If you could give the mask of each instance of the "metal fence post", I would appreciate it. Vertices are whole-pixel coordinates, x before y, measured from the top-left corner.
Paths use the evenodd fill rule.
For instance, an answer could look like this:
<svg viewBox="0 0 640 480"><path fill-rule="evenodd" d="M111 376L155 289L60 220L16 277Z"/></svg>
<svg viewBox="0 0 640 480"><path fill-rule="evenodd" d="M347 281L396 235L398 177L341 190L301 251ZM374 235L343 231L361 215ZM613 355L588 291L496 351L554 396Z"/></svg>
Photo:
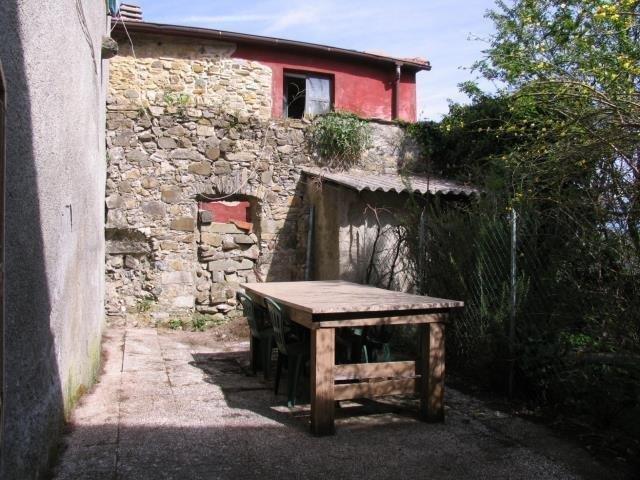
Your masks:
<svg viewBox="0 0 640 480"><path fill-rule="evenodd" d="M426 260L426 207L423 207L420 215L419 226L419 243L418 248L419 252L418 259L418 293L422 295L426 290L425 268Z"/></svg>
<svg viewBox="0 0 640 480"><path fill-rule="evenodd" d="M511 231L510 266L510 312L509 337L509 347L510 359L508 383L508 396L512 398L513 390L515 357L515 342L516 330L515 325L516 321L517 281L517 213L514 207L511 210Z"/></svg>

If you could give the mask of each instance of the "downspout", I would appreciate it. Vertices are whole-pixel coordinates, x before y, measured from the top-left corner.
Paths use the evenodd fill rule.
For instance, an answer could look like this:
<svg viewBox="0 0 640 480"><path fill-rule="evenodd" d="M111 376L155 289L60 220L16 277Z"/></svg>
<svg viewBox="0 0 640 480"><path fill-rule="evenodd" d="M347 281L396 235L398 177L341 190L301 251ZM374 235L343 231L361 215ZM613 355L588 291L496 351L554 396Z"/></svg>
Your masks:
<svg viewBox="0 0 640 480"><path fill-rule="evenodd" d="M115 0L108 0L108 6L109 14L114 17L116 16L118 12L117 1Z"/></svg>
<svg viewBox="0 0 640 480"><path fill-rule="evenodd" d="M393 94L393 113L392 118L395 120L399 119L400 115L400 91L401 69L401 64L396 64L396 69L395 74Z"/></svg>
<svg viewBox="0 0 640 480"><path fill-rule="evenodd" d="M307 281L311 280L312 276L311 272L312 268L313 256L313 246L315 215L315 209L312 204L309 211L308 232L307 243L306 260L305 271L305 275L304 279Z"/></svg>

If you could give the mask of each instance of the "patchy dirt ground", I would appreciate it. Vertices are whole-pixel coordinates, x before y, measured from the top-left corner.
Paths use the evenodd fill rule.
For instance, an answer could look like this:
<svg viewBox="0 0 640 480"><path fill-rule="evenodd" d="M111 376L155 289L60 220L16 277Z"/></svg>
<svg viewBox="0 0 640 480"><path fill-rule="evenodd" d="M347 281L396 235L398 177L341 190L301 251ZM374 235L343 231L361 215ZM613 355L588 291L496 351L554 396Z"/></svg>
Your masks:
<svg viewBox="0 0 640 480"><path fill-rule="evenodd" d="M56 479L111 479L314 478L561 479L634 479L633 473L599 463L581 448L554 435L549 429L499 411L486 402L448 387L445 424L425 424L416 419L416 399L391 397L383 401L343 402L337 412L336 436L315 438L308 432L309 406L304 403L294 409L286 409L284 396L274 396L271 384L248 373L248 342L236 340L246 335L239 324L200 333L134 328L108 330L104 340L104 370L94 390L85 396L73 415L70 432L65 439L65 448L54 474Z"/></svg>
<svg viewBox="0 0 640 480"><path fill-rule="evenodd" d="M237 317L220 325L214 326L202 332L197 331L162 329L160 330L169 336L173 332L180 332L181 337L187 341L191 342L195 345L209 345L213 342L233 342L248 341L250 333L246 319L243 317Z"/></svg>

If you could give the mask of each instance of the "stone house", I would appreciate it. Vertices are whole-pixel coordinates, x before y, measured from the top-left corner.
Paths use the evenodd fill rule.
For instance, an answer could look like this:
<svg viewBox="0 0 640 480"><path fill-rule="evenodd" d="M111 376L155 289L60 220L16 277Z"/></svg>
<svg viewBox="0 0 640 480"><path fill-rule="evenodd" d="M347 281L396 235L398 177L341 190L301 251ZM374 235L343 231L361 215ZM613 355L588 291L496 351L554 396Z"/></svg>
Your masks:
<svg viewBox="0 0 640 480"><path fill-rule="evenodd" d="M106 310L109 318L156 323L189 318L197 311L217 320L242 314L236 308L235 292L242 282L310 279L314 269L308 264L307 250L310 199L302 169L323 162L310 147L311 115L334 109L352 112L369 119L373 139L356 167L374 174L397 174L399 168L419 159L418 149L404 134L403 127L392 119L415 120L415 76L418 71L430 69L428 62L418 59L401 59L298 42L207 29L134 22L115 27L113 34L119 44L119 55L111 61L107 106L107 211Z"/></svg>

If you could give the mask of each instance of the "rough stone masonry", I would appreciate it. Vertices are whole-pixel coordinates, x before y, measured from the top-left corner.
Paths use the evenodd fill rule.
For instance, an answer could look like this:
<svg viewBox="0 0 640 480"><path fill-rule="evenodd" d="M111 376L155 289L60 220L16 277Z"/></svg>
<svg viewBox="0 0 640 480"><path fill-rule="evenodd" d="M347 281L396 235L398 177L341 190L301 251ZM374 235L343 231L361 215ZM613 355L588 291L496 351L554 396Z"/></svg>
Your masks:
<svg viewBox="0 0 640 480"><path fill-rule="evenodd" d="M300 173L300 167L320 162L310 147L310 120L271 119L271 69L257 62L233 58L234 44L197 40L187 41L155 36L136 37L135 57L128 42L120 42L120 55L112 60L107 108L107 201L106 313L109 317L154 324L192 317L195 311L211 315L209 319L215 321L239 315L234 293L243 281L291 281L303 278L308 215ZM382 172L396 171L413 149L404 148L403 129L397 125L372 122L372 141L358 168ZM251 217L249 225L218 221L198 213L199 202L249 200Z"/></svg>

